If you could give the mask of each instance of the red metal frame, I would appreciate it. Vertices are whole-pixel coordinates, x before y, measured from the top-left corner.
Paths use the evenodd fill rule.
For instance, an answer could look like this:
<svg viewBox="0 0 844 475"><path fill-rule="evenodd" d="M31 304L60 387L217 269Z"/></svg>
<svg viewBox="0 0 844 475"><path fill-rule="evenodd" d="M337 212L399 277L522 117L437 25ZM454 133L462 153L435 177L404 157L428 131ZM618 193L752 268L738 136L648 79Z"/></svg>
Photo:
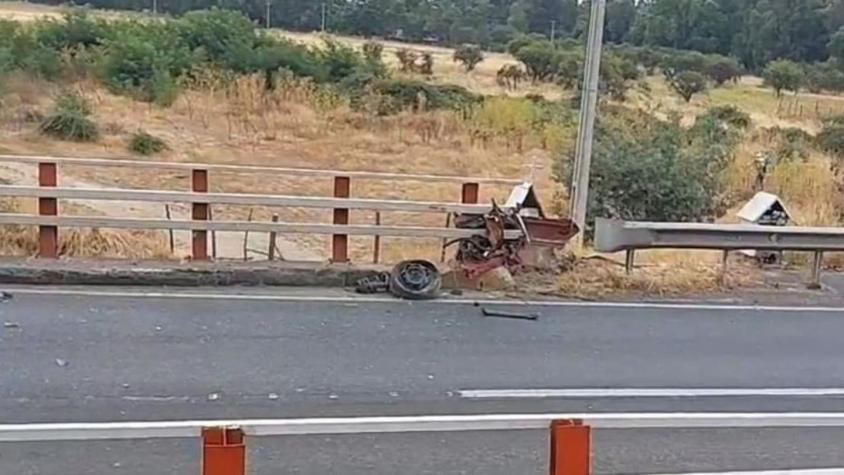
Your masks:
<svg viewBox="0 0 844 475"><path fill-rule="evenodd" d="M59 249L58 228L55 226L39 226L39 252L38 256L44 258L58 258L59 254ZM38 176L39 186L44 187L56 187L58 183L57 163L47 162L43 162L38 164ZM56 198L38 198L38 211L40 216L58 216L58 202Z"/></svg>
<svg viewBox="0 0 844 475"><path fill-rule="evenodd" d="M336 234L332 236L332 257L331 261L335 263L345 263L349 262L348 251L348 235L342 234ZM335 198L350 198L350 178L343 176L334 177L334 189L333 194ZM333 210L333 224L338 225L349 225L349 209L338 208Z"/></svg>
<svg viewBox="0 0 844 475"><path fill-rule="evenodd" d="M207 231L203 230L194 230L192 233L192 260L208 260L208 244ZM208 171L203 169L193 169L191 176L191 188L194 193L207 193L209 190ZM209 205L206 203L193 203L192 208L192 220L207 221L209 216Z"/></svg>
<svg viewBox="0 0 844 475"><path fill-rule="evenodd" d="M203 448L202 459L202 475L246 475L246 447L242 430L235 428L207 428L202 431Z"/></svg>
<svg viewBox="0 0 844 475"><path fill-rule="evenodd" d="M591 471L591 428L579 420L561 420L552 422L550 429L551 433L550 462L550 475L589 475Z"/></svg>

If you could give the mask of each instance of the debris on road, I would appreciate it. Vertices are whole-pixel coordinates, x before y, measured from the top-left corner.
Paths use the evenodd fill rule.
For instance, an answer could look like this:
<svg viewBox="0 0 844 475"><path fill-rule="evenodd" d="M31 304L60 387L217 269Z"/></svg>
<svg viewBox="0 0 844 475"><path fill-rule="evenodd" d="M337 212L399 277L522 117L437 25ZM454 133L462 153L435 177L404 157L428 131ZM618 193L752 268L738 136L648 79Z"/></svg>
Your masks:
<svg viewBox="0 0 844 475"><path fill-rule="evenodd" d="M15 322L7 321L8 322L4 322L3 327L7 329L16 329L20 327L19 323Z"/></svg>
<svg viewBox="0 0 844 475"><path fill-rule="evenodd" d="M268 399L271 400L277 400L279 399L279 395L276 393L269 393L268 395Z"/></svg>
<svg viewBox="0 0 844 475"><path fill-rule="evenodd" d="M208 401L216 401L220 399L220 394L218 393L212 393L207 396Z"/></svg>
<svg viewBox="0 0 844 475"><path fill-rule="evenodd" d="M12 294L5 291L0 291L0 303L5 303L12 300L13 299L13 295Z"/></svg>
<svg viewBox="0 0 844 475"><path fill-rule="evenodd" d="M471 280L477 279L493 269L504 267L513 272L534 260L527 256L532 248L563 248L569 240L579 232L577 225L569 219L552 219L546 218L530 184L526 184L515 188L504 209L500 207L492 200L492 210L485 215L469 214L456 215L454 221L456 228L485 230L485 234L478 234L446 243L446 247L457 244L456 261L465 276ZM508 239L505 232L509 230L521 231L519 237Z"/></svg>
<svg viewBox="0 0 844 475"><path fill-rule="evenodd" d="M423 260L410 260L401 262L394 267L391 272L381 272L358 280L355 286L355 292L363 294L370 294L388 292L397 297L410 300L427 300L437 298L442 285L441 273L433 263Z"/></svg>
<svg viewBox="0 0 844 475"><path fill-rule="evenodd" d="M442 284L441 274L434 264L424 260L411 260L402 262L395 266L390 275L389 286L390 293L397 297L410 300L430 300L438 297Z"/></svg>
<svg viewBox="0 0 844 475"><path fill-rule="evenodd" d="M539 315L534 313L523 313L509 312L490 310L486 308L482 308L482 313L484 317L492 317L512 319L528 320L535 321L539 319Z"/></svg>
<svg viewBox="0 0 844 475"><path fill-rule="evenodd" d="M56 365L60 367L67 367L69 363L67 360L59 358L58 357L55 361Z"/></svg>
<svg viewBox="0 0 844 475"><path fill-rule="evenodd" d="M356 282L355 289L356 292L362 294L372 294L386 292L389 290L389 285L390 273L386 272L381 272L374 275L363 277Z"/></svg>

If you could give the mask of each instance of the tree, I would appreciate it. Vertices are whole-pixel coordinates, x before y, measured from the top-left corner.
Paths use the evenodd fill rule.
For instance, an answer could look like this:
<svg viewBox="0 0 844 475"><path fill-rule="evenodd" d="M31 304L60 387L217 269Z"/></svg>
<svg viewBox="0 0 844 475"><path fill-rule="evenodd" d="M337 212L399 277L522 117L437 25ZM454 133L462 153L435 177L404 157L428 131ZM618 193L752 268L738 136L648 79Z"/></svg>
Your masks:
<svg viewBox="0 0 844 475"><path fill-rule="evenodd" d="M669 83L672 89L684 99L688 103L696 93L700 93L706 90L706 78L700 73L692 71L685 71L675 75L673 79Z"/></svg>
<svg viewBox="0 0 844 475"><path fill-rule="evenodd" d="M777 97L781 96L783 90L787 90L792 91L796 94L803 84L805 77L803 69L797 64L789 60L777 60L769 64L766 68L763 75L765 83L773 88Z"/></svg>
<svg viewBox="0 0 844 475"><path fill-rule="evenodd" d="M471 44L464 44L457 48L454 53L453 58L455 62L460 62L467 72L474 70L477 65L484 59L480 46Z"/></svg>
<svg viewBox="0 0 844 475"><path fill-rule="evenodd" d="M718 145L708 142L704 136L699 142L693 140L692 132L683 128L678 122L663 122L646 113L619 108L609 110L600 117L597 125L589 199L587 228L591 229L596 217L612 218L639 221L659 221L692 222L702 220L714 214L717 208L719 168L707 159L706 147ZM573 171L568 167L559 177L564 180Z"/></svg>
<svg viewBox="0 0 844 475"><path fill-rule="evenodd" d="M716 86L720 86L729 81L733 81L737 79L742 75L743 71L741 67L735 59L718 55L714 55L708 59L707 63L704 69L705 75L714 82Z"/></svg>
<svg viewBox="0 0 844 475"><path fill-rule="evenodd" d="M515 52L514 56L524 64L530 77L535 81L544 81L550 79L558 70L558 61L559 57L550 42L546 41L537 41L522 47Z"/></svg>
<svg viewBox="0 0 844 475"><path fill-rule="evenodd" d="M833 58L838 62L838 65L844 68L844 27L835 33L832 37L828 45L829 54Z"/></svg>

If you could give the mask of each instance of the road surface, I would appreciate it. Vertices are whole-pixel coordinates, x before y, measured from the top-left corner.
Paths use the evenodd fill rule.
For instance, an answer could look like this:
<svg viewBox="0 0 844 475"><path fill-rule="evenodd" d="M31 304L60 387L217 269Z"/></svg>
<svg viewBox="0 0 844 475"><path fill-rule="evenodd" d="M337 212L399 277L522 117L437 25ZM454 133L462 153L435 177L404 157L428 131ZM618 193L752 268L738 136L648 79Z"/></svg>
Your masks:
<svg viewBox="0 0 844 475"><path fill-rule="evenodd" d="M702 411L844 411L844 311L702 306L531 306L542 317L537 321L486 318L471 304L323 301L307 297L285 301L175 298L29 294L10 289L14 296L0 306L0 423L310 417L325 416L551 412ZM539 432L502 432L498 433L419 434L278 438L250 440L250 467L253 474L546 474L547 434ZM596 430L594 445L596 473L641 473L796 468L844 467L844 429L696 430ZM0 444L0 474L198 474L198 440L172 441L29 443ZM643 388L663 388L649 395L630 391ZM681 393L688 388L708 388L710 393ZM572 389L591 389L585 396ZM816 395L824 387L830 394Z"/></svg>

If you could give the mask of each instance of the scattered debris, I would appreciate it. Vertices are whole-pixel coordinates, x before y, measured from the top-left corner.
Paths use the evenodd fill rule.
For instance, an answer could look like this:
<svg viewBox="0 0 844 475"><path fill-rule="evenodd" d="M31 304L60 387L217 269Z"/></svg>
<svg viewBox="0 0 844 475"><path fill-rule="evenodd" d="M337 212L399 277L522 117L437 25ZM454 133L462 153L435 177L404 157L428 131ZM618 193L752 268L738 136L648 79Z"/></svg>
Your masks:
<svg viewBox="0 0 844 475"><path fill-rule="evenodd" d="M20 327L19 323L15 322L7 321L8 322L4 322L3 327L9 329L16 329Z"/></svg>
<svg viewBox="0 0 844 475"><path fill-rule="evenodd" d="M518 200L511 197L505 209L500 208L493 199L491 211L484 215L456 215L454 221L455 227L465 229L485 229L487 233L459 239L446 243L446 247L457 244L456 260L468 279L475 279L492 270L503 266L512 271L519 269L522 265L523 259L521 253L529 245L552 247L563 247L580 230L570 219L549 219L544 217L541 208L533 195L532 189L522 190ZM508 239L506 233L509 229L520 231L519 237Z"/></svg>
<svg viewBox="0 0 844 475"><path fill-rule="evenodd" d="M13 299L13 295L12 294L5 291L0 291L0 303L5 303Z"/></svg>
<svg viewBox="0 0 844 475"><path fill-rule="evenodd" d="M355 291L362 294L373 294L383 292L387 292L389 288L390 273L386 272L382 272L377 274L361 278L356 282Z"/></svg>
<svg viewBox="0 0 844 475"><path fill-rule="evenodd" d="M442 284L442 279L439 271L434 264L424 260L411 260L402 262L395 266L390 275L389 290L394 296L410 300L430 300L438 297Z"/></svg>
<svg viewBox="0 0 844 475"><path fill-rule="evenodd" d="M155 326L154 329L159 332L163 330L163 327L159 326Z"/></svg>
<svg viewBox="0 0 844 475"><path fill-rule="evenodd" d="M394 391L390 391L392 392L389 392L389 395L394 398L399 397L399 393Z"/></svg>
<svg viewBox="0 0 844 475"><path fill-rule="evenodd" d="M69 363L68 361L60 358L56 358L55 361L56 365L60 367L67 367Z"/></svg>
<svg viewBox="0 0 844 475"><path fill-rule="evenodd" d="M220 394L218 393L212 393L207 396L208 401L216 401L220 399Z"/></svg>
<svg viewBox="0 0 844 475"><path fill-rule="evenodd" d="M268 399L271 400L277 400L279 399L279 395L276 393L269 393L268 395Z"/></svg>
<svg viewBox="0 0 844 475"><path fill-rule="evenodd" d="M539 319L539 315L534 313L523 313L507 312L494 310L490 310L486 308L482 308L482 313L484 317L492 317L514 319L528 320L535 321Z"/></svg>
<svg viewBox="0 0 844 475"><path fill-rule="evenodd" d="M123 389L129 389L130 387L131 386L127 383L123 383L122 386Z"/></svg>
<svg viewBox="0 0 844 475"><path fill-rule="evenodd" d="M336 394L333 393L329 395L329 399L334 400L338 399L340 397Z"/></svg>

